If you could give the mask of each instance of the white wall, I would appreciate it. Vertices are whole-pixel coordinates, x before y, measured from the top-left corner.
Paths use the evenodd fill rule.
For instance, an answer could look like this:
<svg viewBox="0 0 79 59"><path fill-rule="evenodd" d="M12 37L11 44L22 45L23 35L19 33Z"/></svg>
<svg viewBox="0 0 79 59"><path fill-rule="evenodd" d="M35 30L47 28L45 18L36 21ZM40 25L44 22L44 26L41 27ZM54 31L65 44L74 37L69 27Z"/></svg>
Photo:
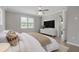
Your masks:
<svg viewBox="0 0 79 59"><path fill-rule="evenodd" d="M2 21L2 24L0 26L0 31L5 30L5 10L4 9L0 7L1 11L1 13L2 13L0 17L1 17Z"/></svg>
<svg viewBox="0 0 79 59"><path fill-rule="evenodd" d="M67 41L75 44L79 46L79 6L71 6L73 7L68 7L68 10L66 14L67 26Z"/></svg>
<svg viewBox="0 0 79 59"><path fill-rule="evenodd" d="M34 15L28 14L24 13L26 14L22 13L14 12L7 11L6 14L6 29L9 30L13 30L19 32L39 32L41 25L41 21L40 17ZM31 28L23 29L22 29L20 25L22 24L20 24L21 22L20 17L22 16L27 17L25 16L29 17L33 17L34 19L34 28L33 28L29 29Z"/></svg>

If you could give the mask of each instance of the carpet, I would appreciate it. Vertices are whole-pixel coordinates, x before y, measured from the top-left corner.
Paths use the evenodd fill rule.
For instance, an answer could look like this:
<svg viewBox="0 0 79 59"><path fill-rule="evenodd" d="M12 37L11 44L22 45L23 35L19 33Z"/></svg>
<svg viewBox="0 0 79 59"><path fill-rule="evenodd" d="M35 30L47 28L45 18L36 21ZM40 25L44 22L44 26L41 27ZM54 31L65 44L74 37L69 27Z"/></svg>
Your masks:
<svg viewBox="0 0 79 59"><path fill-rule="evenodd" d="M57 52L67 52L69 48L70 47L65 46L61 44L60 43L60 47Z"/></svg>

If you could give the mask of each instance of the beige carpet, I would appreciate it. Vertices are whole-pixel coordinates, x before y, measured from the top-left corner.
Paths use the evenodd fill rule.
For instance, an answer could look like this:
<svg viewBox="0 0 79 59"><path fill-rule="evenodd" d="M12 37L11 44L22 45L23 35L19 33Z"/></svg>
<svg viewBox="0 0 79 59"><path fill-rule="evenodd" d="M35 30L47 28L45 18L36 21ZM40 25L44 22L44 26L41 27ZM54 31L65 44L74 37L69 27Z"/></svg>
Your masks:
<svg viewBox="0 0 79 59"><path fill-rule="evenodd" d="M60 47L58 51L56 52L67 52L69 48L70 47L65 46L61 44L60 43Z"/></svg>

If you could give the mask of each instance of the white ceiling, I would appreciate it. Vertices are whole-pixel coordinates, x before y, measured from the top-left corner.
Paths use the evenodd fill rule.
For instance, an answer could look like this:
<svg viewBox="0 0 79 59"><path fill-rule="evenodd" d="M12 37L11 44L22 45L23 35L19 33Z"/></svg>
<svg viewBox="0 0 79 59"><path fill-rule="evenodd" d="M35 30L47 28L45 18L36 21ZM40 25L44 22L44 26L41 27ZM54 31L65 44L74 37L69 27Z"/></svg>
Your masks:
<svg viewBox="0 0 79 59"><path fill-rule="evenodd" d="M18 12L22 13L26 13L30 14L37 15L38 9L39 6L5 6L3 7L7 10L6 11ZM57 11L65 8L64 6L42 6L43 9L49 9L49 11L45 11L45 15L50 15Z"/></svg>

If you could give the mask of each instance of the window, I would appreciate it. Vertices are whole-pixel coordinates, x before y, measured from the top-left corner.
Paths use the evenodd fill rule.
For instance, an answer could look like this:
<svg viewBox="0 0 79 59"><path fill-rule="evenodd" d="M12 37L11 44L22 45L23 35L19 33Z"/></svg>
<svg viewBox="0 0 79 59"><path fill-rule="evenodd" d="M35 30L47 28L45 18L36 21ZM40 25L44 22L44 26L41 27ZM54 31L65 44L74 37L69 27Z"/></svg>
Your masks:
<svg viewBox="0 0 79 59"><path fill-rule="evenodd" d="M34 28L34 19L30 17L21 17L21 28Z"/></svg>

